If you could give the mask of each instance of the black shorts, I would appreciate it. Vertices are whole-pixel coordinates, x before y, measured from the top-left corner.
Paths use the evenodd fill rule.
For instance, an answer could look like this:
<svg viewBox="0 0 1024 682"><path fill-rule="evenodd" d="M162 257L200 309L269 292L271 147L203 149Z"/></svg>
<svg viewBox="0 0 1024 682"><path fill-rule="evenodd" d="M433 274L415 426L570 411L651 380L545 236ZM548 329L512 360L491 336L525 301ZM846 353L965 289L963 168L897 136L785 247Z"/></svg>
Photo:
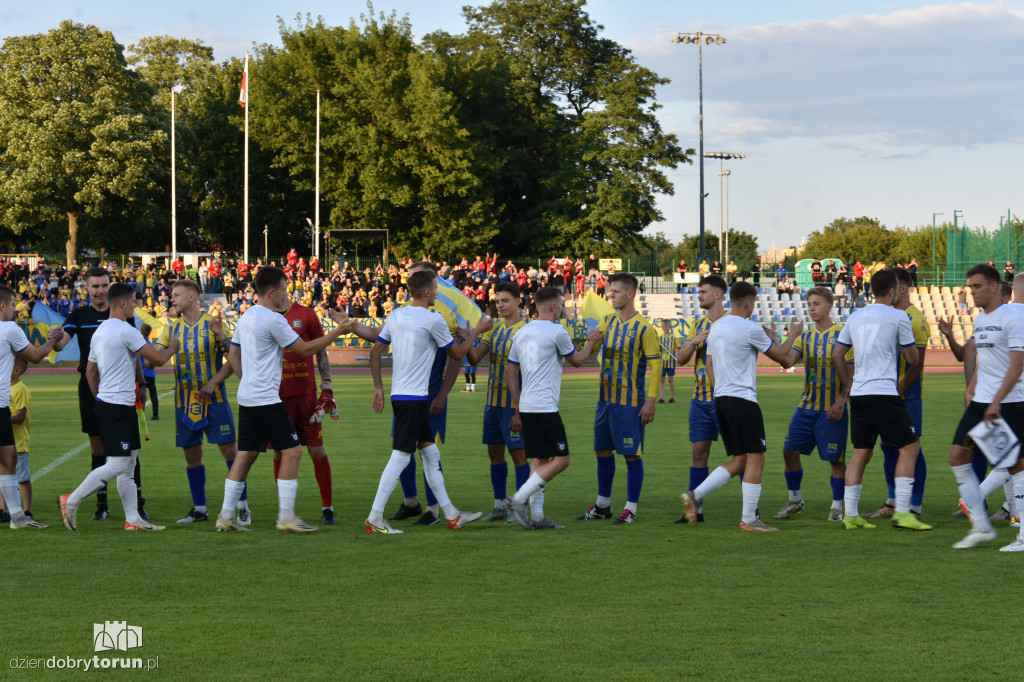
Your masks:
<svg viewBox="0 0 1024 682"><path fill-rule="evenodd" d="M129 456L132 450L139 450L141 446L138 418L135 406L103 402L94 399L93 404L95 418L101 437L104 455L108 457Z"/></svg>
<svg viewBox="0 0 1024 682"><path fill-rule="evenodd" d="M561 456L569 456L569 451L566 434L563 423L558 412L551 413L521 413L522 427L522 435L526 456L531 459L548 459Z"/></svg>
<svg viewBox="0 0 1024 682"><path fill-rule="evenodd" d="M15 446L15 440L11 420L11 412L9 406L0 408L0 447Z"/></svg>
<svg viewBox="0 0 1024 682"><path fill-rule="evenodd" d="M714 400L718 421L726 451L729 456L736 456L751 453L766 453L766 441L763 417L758 403L741 398L729 396L716 396Z"/></svg>
<svg viewBox="0 0 1024 682"><path fill-rule="evenodd" d="M884 395L852 396L850 400L851 414L851 438L854 449L872 449L880 436L884 443L889 443L900 449L915 442L919 439L910 415L901 397Z"/></svg>
<svg viewBox="0 0 1024 682"><path fill-rule="evenodd" d="M972 401L968 406L963 415L956 430L953 440L953 444L968 448L975 448L974 443L968 432L983 420L983 415L989 404ZM1024 403L1014 402L1000 404L1000 416L1018 438L1024 437Z"/></svg>
<svg viewBox="0 0 1024 682"><path fill-rule="evenodd" d="M80 377L78 387L79 405L81 421L81 431L91 437L95 437L100 435L95 409L96 399L89 386L84 372Z"/></svg>
<svg viewBox="0 0 1024 682"><path fill-rule="evenodd" d="M429 412L429 401L425 400L391 400L394 418L392 432L392 448L398 451L408 453L415 453L420 443L435 443L435 437L434 432L430 425Z"/></svg>
<svg viewBox="0 0 1024 682"><path fill-rule="evenodd" d="M246 452L265 452L268 442L274 449L283 451L300 445L298 434L283 403L279 402L273 404L253 407L239 406L238 435L238 450Z"/></svg>

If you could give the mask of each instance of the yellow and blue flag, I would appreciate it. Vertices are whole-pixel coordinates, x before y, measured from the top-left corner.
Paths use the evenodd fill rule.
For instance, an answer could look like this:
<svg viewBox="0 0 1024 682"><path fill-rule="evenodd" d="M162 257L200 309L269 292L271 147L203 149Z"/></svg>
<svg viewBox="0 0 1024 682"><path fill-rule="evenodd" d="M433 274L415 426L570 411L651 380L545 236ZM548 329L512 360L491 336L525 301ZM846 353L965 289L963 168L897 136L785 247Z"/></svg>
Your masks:
<svg viewBox="0 0 1024 682"><path fill-rule="evenodd" d="M605 318L607 316L615 313L615 309L604 299L591 290L587 290L579 310L579 315L586 323L589 332L597 328Z"/></svg>
<svg viewBox="0 0 1024 682"><path fill-rule="evenodd" d="M63 326L64 318L47 306L41 303L37 303L33 306L32 315L33 321L44 342L50 328L56 326ZM51 351L47 359L52 363L68 360L78 362L80 358L79 347L77 343L69 343L60 351Z"/></svg>
<svg viewBox="0 0 1024 682"><path fill-rule="evenodd" d="M468 326L474 327L482 316L481 309L475 303L459 290L440 277L437 279L438 288L435 306L443 306L451 312L457 320L460 328Z"/></svg>

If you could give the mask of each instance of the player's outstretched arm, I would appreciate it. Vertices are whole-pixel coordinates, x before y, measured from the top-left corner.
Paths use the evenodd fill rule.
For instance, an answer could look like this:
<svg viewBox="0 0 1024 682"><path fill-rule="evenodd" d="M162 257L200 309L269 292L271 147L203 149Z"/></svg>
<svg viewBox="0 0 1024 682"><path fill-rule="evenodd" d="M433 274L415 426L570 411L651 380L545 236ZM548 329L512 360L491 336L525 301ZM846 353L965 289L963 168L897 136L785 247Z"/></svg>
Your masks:
<svg viewBox="0 0 1024 682"><path fill-rule="evenodd" d="M19 357L34 364L39 362L44 359L55 346L56 342L66 334L60 327L55 327L50 329L47 336L47 341L42 345L37 347L30 344L17 353Z"/></svg>
<svg viewBox="0 0 1024 682"><path fill-rule="evenodd" d="M60 327L61 333L54 345L52 349L59 351L63 349L71 339L71 335L66 332L63 328Z"/></svg>
<svg viewBox="0 0 1024 682"><path fill-rule="evenodd" d="M139 351L139 356L144 359L154 364L154 366L162 366L176 354L178 349L178 341L176 338L171 340L171 345L167 348L161 346L148 344L143 345Z"/></svg>
<svg viewBox="0 0 1024 682"><path fill-rule="evenodd" d="M341 335L351 329L351 321L347 314L332 309L329 314L336 324L330 333L318 338L307 341L299 338L287 348L291 351L304 358L313 356L324 350L330 345Z"/></svg>
<svg viewBox="0 0 1024 682"><path fill-rule="evenodd" d="M803 323L799 320L794 318L790 325L790 331L785 342L780 345L777 341L777 338L772 338L773 344L765 354L768 358L787 368L793 364L786 365L785 362L789 357L792 351L792 347L795 341L803 333ZM771 339L772 335L767 328L765 331Z"/></svg>
<svg viewBox="0 0 1024 682"><path fill-rule="evenodd" d="M568 359L573 366L578 368L583 366L589 360L603 340L603 332L599 329L595 329L588 333L588 339L584 347L575 351Z"/></svg>
<svg viewBox="0 0 1024 682"><path fill-rule="evenodd" d="M460 343L449 346L447 350L449 357L459 361L463 359L472 347L476 338L490 329L494 325L488 316L482 316L474 328L469 332L469 336Z"/></svg>

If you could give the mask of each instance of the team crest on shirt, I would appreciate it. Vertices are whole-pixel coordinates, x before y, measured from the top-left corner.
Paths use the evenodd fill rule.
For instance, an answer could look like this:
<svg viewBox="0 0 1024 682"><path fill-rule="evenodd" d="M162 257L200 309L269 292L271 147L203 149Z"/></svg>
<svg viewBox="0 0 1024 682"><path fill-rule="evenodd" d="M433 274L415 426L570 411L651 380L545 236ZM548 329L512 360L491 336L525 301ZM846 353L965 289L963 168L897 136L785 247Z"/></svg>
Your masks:
<svg viewBox="0 0 1024 682"><path fill-rule="evenodd" d="M301 328L302 326L302 321L299 319L297 319L292 321L292 326L295 328Z"/></svg>
<svg viewBox="0 0 1024 682"><path fill-rule="evenodd" d="M565 442L559 442L558 444L557 442L557 447L560 452L563 452L567 450L567 443Z"/></svg>
<svg viewBox="0 0 1024 682"><path fill-rule="evenodd" d="M123 452L128 452L130 449L130 443L128 442L122 442L121 441L120 446Z"/></svg>
<svg viewBox="0 0 1024 682"><path fill-rule="evenodd" d="M293 432L290 437L294 440L292 441L298 442L299 438L298 440L297 432Z"/></svg>

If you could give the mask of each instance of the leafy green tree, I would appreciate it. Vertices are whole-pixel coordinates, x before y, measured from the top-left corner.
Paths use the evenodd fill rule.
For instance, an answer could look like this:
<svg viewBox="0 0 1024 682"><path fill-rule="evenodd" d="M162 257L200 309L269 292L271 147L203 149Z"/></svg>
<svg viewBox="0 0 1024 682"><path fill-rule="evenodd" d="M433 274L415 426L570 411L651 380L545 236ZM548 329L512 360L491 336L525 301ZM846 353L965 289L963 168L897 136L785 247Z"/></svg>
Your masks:
<svg viewBox="0 0 1024 682"><path fill-rule="evenodd" d="M69 264L75 262L83 229L88 225L90 242L110 246L125 239L143 240L160 218L161 210L153 198L166 179L165 151L168 138L165 120L154 114L151 88L127 67L122 48L108 31L67 21L49 33L7 38L0 50L0 223L20 235L66 221L66 253Z"/></svg>
<svg viewBox="0 0 1024 682"><path fill-rule="evenodd" d="M897 247L899 238L895 233L888 230L878 219L865 216L853 219L837 218L821 230L810 233L800 256L807 258L839 258L846 262L853 262L859 259L864 263L879 260L890 263Z"/></svg>

